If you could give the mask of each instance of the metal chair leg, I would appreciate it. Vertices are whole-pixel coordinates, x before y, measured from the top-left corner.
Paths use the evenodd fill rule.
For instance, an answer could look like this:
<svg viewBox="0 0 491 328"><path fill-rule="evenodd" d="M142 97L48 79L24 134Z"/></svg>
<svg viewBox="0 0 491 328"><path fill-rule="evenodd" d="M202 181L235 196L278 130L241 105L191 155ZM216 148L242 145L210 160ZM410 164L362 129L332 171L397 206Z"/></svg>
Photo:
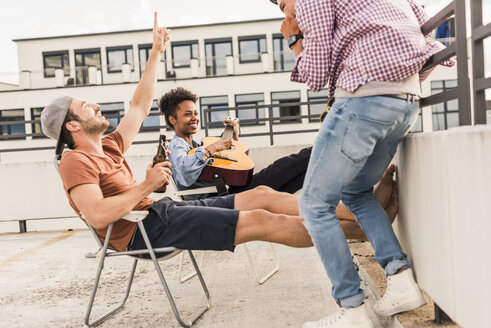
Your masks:
<svg viewBox="0 0 491 328"><path fill-rule="evenodd" d="M256 268L249 251L247 244L243 244L248 260L250 266L255 277L256 282L260 285L264 283L266 281L277 272L278 272L280 266L276 253L275 249L272 243L269 243L271 247L275 264L275 265L272 270L262 277L259 277Z"/></svg>
<svg viewBox="0 0 491 328"><path fill-rule="evenodd" d="M183 283L188 280L197 275L197 272L195 271L190 273L183 277L182 275L183 275L182 271L184 260L185 254L183 251L181 254L180 261L178 269L178 279L180 283ZM199 267L203 268L203 265L205 257L205 251L201 251L201 254Z"/></svg>
<svg viewBox="0 0 491 328"><path fill-rule="evenodd" d="M92 310L95 297L98 288L101 275L104 268L104 261L106 257L106 253L108 246L109 239L107 240L104 245L99 261L96 276L90 297L88 306L85 318L85 326L89 327L94 326L100 323L110 316L114 314L122 308L128 298L131 288L138 260L139 259L134 259L127 286L125 294L120 304L106 313L90 323L90 315ZM110 234L112 230L112 225L108 229L108 234Z"/></svg>
<svg viewBox="0 0 491 328"><path fill-rule="evenodd" d="M169 302L176 318L176 319L181 326L187 328L192 326L196 320L198 320L210 307L210 297L209 293L198 266L191 251L188 251L192 262L195 269L199 278L207 300L207 305L201 310L187 323L182 320L172 295L164 277L163 273L157 259L145 230L141 221L138 223L140 227L140 231L147 247L150 255L163 286Z"/></svg>

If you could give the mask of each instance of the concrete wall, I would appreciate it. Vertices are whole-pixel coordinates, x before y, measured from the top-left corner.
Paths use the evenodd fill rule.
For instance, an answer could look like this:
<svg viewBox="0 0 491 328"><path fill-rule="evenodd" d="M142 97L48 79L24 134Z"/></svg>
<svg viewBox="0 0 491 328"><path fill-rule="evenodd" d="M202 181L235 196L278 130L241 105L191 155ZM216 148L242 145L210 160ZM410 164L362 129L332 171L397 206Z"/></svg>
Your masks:
<svg viewBox="0 0 491 328"><path fill-rule="evenodd" d="M399 152L399 192L400 206L397 230L403 245L413 263L418 282L450 317L464 327L483 327L490 305L491 285L488 280L491 275L491 265L489 261L491 250L491 191L491 126L476 126L455 128L444 131L411 135L401 145Z"/></svg>
<svg viewBox="0 0 491 328"><path fill-rule="evenodd" d="M59 176L52 161L34 162L0 163L0 232L19 232L17 222L1 222L12 219L61 217L74 215L74 211L69 205ZM250 155L255 162L255 173L278 158L300 150L305 145L281 146L262 148L254 148L250 150ZM66 220L28 221L28 230L43 230L77 228L83 227L77 219L73 220ZM145 177L145 171L154 154L153 149L146 154L132 155L127 157L137 182L142 182ZM153 195L159 197L162 195Z"/></svg>

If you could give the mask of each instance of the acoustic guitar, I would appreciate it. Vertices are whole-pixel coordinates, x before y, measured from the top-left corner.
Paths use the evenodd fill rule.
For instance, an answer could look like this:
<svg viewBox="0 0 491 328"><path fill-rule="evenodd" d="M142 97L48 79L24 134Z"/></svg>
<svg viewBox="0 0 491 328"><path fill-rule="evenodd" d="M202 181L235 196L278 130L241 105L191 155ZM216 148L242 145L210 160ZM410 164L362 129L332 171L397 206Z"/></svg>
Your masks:
<svg viewBox="0 0 491 328"><path fill-rule="evenodd" d="M214 173L219 172L222 176L226 184L232 186L242 186L250 183L253 175L254 163L252 159L247 155L249 151L249 147L245 144L239 141L233 140L233 124L226 124L222 137L206 137L202 139L203 146L206 147L220 140L232 140L232 148L228 150L223 150L215 153L211 156L214 160L214 164L207 164L204 168L200 176L200 179L211 182L213 182ZM187 153L190 155L194 153L196 149L194 148Z"/></svg>

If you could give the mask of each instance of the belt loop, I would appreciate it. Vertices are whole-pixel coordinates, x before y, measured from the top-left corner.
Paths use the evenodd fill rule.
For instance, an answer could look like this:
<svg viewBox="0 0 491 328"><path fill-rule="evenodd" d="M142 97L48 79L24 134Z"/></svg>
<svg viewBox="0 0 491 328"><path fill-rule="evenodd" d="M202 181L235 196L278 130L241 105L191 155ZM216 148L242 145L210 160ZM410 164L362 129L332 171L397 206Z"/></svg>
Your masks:
<svg viewBox="0 0 491 328"><path fill-rule="evenodd" d="M409 103L410 99L410 95L408 92L407 95L406 101Z"/></svg>

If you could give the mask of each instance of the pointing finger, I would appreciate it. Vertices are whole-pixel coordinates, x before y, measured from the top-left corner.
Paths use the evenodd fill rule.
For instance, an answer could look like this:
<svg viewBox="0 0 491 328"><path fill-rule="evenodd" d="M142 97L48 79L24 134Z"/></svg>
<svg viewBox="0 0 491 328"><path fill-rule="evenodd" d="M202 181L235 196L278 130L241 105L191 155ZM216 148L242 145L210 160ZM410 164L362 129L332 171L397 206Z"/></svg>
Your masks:
<svg viewBox="0 0 491 328"><path fill-rule="evenodd" d="M154 12L154 29L158 29L158 23L157 12Z"/></svg>

